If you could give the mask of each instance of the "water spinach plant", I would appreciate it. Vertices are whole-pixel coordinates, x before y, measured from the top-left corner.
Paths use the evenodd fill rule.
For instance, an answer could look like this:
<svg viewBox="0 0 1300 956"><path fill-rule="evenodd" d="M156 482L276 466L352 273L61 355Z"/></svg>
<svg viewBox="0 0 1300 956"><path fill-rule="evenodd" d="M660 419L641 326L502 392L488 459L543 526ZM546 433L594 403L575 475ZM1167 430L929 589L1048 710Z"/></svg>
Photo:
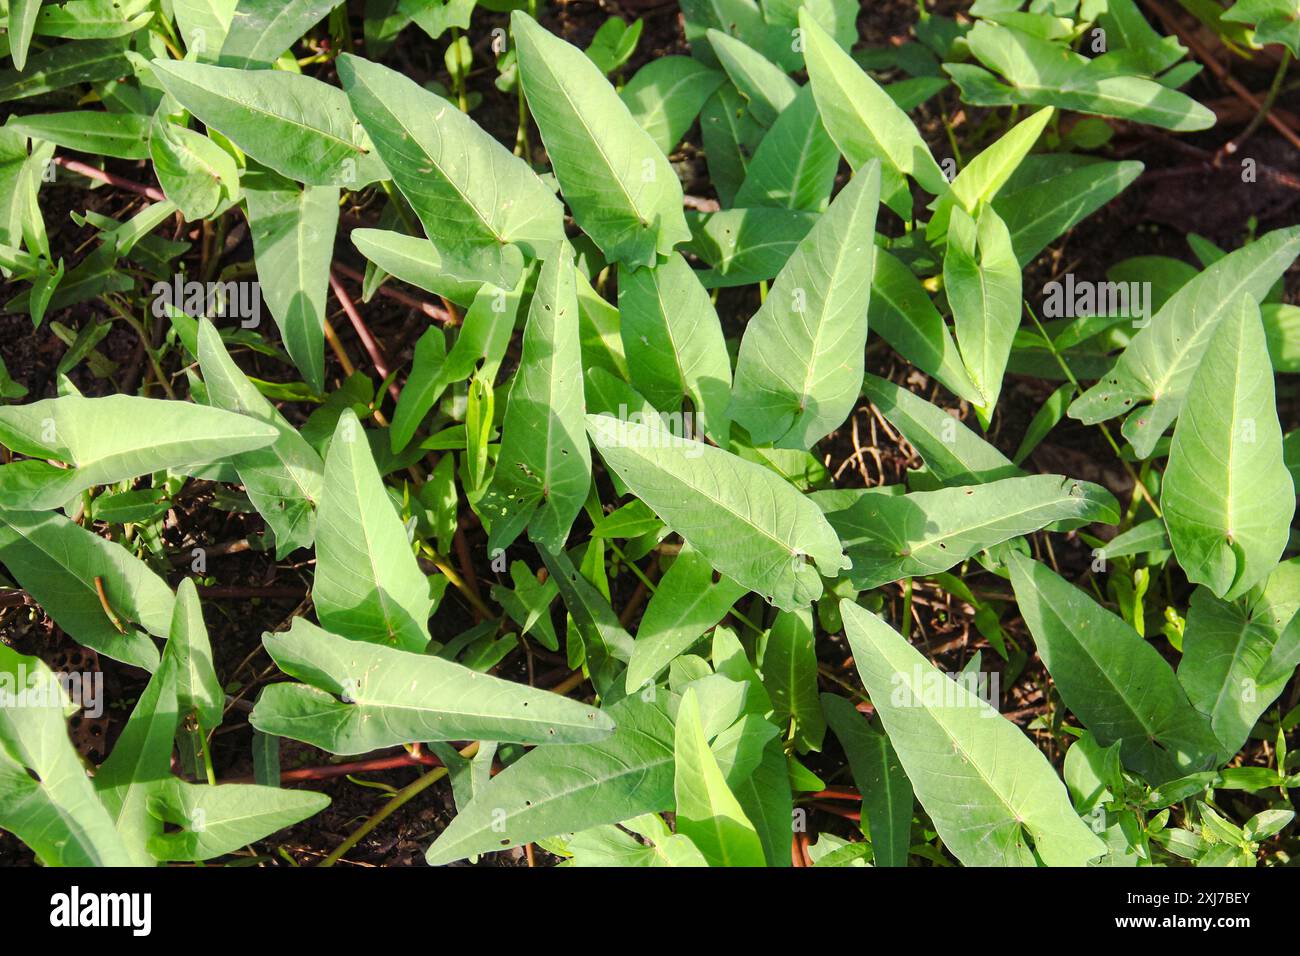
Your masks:
<svg viewBox="0 0 1300 956"><path fill-rule="evenodd" d="M0 365L0 823L11 851L49 866L334 862L405 818L430 864L522 860L579 866L1244 865L1285 863L1294 851L1300 586L1295 530L1300 315L1284 279L1300 252L1300 227L1283 224L1117 256L1101 234L1077 275L1061 248L1144 173L1116 136L1195 144L1220 135L1197 58L1134 0L981 0L941 14L921 3L904 42L864 45L852 0L684 0L663 15L581 30L538 0L6 0L0 76L0 264L5 280L9 366ZM1233 55L1275 56L1278 78L1225 161L1239 163L1275 101L1297 49L1293 0L1241 1L1212 18ZM104 701L111 746L92 756L68 730ZM304 855L333 799L346 841Z"/></svg>

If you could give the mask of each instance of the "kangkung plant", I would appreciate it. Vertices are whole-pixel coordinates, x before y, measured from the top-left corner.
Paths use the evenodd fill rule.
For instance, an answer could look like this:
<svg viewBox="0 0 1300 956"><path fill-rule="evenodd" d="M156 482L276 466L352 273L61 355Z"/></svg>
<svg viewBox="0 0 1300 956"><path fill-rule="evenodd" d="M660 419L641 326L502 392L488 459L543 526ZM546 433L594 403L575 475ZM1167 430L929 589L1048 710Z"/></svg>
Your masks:
<svg viewBox="0 0 1300 956"><path fill-rule="evenodd" d="M1192 96L1202 65L1130 0L980 0L953 17L920 8L908 42L862 47L853 0L681 0L677 53L648 55L646 22L609 18L582 49L535 0L1 0L0 255L12 338L59 343L57 368L0 367L0 824L47 866L293 859L290 831L329 811L328 787L381 786L385 803L324 861L338 861L404 807L425 805L443 783L455 808L421 831L430 864L493 860L503 849L575 866L1251 865L1291 859L1300 633L1295 474L1300 464L1292 375L1300 372L1300 309L1286 302L1284 275L1300 253L1300 226L1243 235L1228 248L1188 234L1187 255L1103 256L1107 274L1076 275L1048 253L1144 173L1111 147L1117 134L1213 138L1216 114ZM1300 29L1295 0L1197 4L1236 56L1280 56L1262 118L1283 88ZM114 674L114 743L98 761L73 746L67 719L91 703L79 676L46 663L57 631ZM1030 464L1053 431L1086 449L1071 469ZM236 553L282 583L241 593L221 568ZM966 622L956 649L932 645L921 613ZM401 790L355 776L400 765L421 773ZM250 624L248 598L279 609L275 625ZM300 770L348 757L352 778Z"/></svg>

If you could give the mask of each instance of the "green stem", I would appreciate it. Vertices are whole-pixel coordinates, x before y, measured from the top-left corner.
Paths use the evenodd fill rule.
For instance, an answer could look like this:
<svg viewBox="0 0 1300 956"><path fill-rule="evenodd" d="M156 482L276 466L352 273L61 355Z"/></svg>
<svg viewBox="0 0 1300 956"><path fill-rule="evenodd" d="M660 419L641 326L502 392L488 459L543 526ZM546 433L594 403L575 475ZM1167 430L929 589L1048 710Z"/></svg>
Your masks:
<svg viewBox="0 0 1300 956"><path fill-rule="evenodd" d="M518 98L518 120L514 153L529 162L530 152L528 138L528 131L529 115L522 84L518 76L518 67L516 62L516 82Z"/></svg>
<svg viewBox="0 0 1300 956"><path fill-rule="evenodd" d="M1125 459L1119 446L1104 423L1098 422L1097 426L1114 452L1117 459L1127 472L1134 482L1134 496L1141 495L1152 509L1156 517L1163 517L1162 510L1130 463ZM1077 394L1083 391L1076 377L1057 349L1026 299L1023 306L1029 315L1048 348Z"/></svg>
<svg viewBox="0 0 1300 956"><path fill-rule="evenodd" d="M641 583L645 585L652 595L657 591L656 586L634 562L630 561L619 547L611 540L606 541L609 547L626 567L628 567Z"/></svg>
<svg viewBox="0 0 1300 956"><path fill-rule="evenodd" d="M144 326L111 296L103 296L102 300L107 303L117 316L129 325L138 335L157 379L169 399L175 400L177 397L160 365L157 354L151 345L148 333Z"/></svg>
<svg viewBox="0 0 1300 956"><path fill-rule="evenodd" d="M903 606L901 628L901 633L904 639L910 639L912 627L912 610L913 582L911 577L906 577L903 582Z"/></svg>
<svg viewBox="0 0 1300 956"><path fill-rule="evenodd" d="M457 97L458 107L462 113L468 113L468 109L465 85L465 66L461 57L460 39L461 35L459 28L453 26L451 30L452 40L451 40L455 66L453 78L453 86Z"/></svg>
<svg viewBox="0 0 1300 956"><path fill-rule="evenodd" d="M405 804L448 774L447 767L437 767L424 774L412 783L396 793L380 810L355 831L320 863L319 867L331 867L359 842ZM479 749L479 743L475 741L459 752L460 756L468 758L473 757Z"/></svg>
<svg viewBox="0 0 1300 956"><path fill-rule="evenodd" d="M823 664L818 664L818 672L821 676L830 681L859 699L865 701L869 701L868 695L864 692L845 681Z"/></svg>
<svg viewBox="0 0 1300 956"><path fill-rule="evenodd" d="M391 180L382 180L380 184L386 195L395 208L409 234L413 236L422 236L423 232L420 226L413 218L405 203L397 192Z"/></svg>
<svg viewBox="0 0 1300 956"><path fill-rule="evenodd" d="M206 775L209 785L216 786L217 782L208 742L207 735L200 724L194 732L198 737Z"/></svg>
<svg viewBox="0 0 1300 956"><path fill-rule="evenodd" d="M1240 147L1263 123L1274 104L1281 90L1285 76L1292 59L1292 55L1289 48L1284 47L1278 67L1269 89L1259 109L1246 128L1240 135L1233 140L1225 151L1230 154L1236 152Z"/></svg>

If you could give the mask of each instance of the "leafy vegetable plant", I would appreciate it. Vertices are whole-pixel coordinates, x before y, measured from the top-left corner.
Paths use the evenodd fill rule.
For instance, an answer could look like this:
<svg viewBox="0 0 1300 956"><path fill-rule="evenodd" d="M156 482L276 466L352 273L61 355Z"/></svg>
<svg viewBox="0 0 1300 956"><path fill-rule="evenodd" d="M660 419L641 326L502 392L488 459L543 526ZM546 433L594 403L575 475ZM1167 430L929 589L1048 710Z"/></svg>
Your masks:
<svg viewBox="0 0 1300 956"><path fill-rule="evenodd" d="M1196 233L1157 249L1087 231L1145 170L1117 140L1218 135L1198 62L1131 0L978 0L953 18L919 8L906 43L860 45L858 4L842 0L682 0L679 26L609 17L577 38L534 0L7 1L0 76L0 249L10 339L0 371L0 823L3 852L55 866L333 862L374 850L373 833L396 824L437 864L517 858L576 866L1244 865L1285 863L1294 852L1300 585L1295 529L1300 318L1284 277L1300 252L1300 227L1248 228L1225 248ZM1242 0L1214 17L1234 50L1284 50L1254 121L1212 163L1221 169L1270 115L1298 43L1294 3ZM92 754L68 730L97 707L111 675L107 752ZM85 656L84 671L56 664L60 643Z"/></svg>

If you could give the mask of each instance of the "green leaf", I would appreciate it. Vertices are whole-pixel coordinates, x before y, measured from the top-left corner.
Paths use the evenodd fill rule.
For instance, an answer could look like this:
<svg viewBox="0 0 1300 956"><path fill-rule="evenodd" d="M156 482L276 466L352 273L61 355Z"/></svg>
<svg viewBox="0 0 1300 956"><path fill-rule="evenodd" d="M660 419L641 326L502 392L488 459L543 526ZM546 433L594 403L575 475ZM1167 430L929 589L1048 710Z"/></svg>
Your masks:
<svg viewBox="0 0 1300 956"><path fill-rule="evenodd" d="M79 110L75 111L13 117L6 125L7 129L66 148L95 155L124 159L143 159L149 156L148 148L150 121L148 117L131 114Z"/></svg>
<svg viewBox="0 0 1300 956"><path fill-rule="evenodd" d="M700 113L701 131L709 173L720 201L727 206L733 205L735 195L745 177L750 160L767 130L750 112L744 99L734 86L725 83L706 102Z"/></svg>
<svg viewBox="0 0 1300 956"><path fill-rule="evenodd" d="M176 778L169 778L154 789L148 800L148 812L162 824L171 824L179 828L165 833L160 831L148 841L148 851L159 861L203 861L234 852L319 813L330 804L329 796L309 791L281 789L277 787L240 784L198 786Z"/></svg>
<svg viewBox="0 0 1300 956"><path fill-rule="evenodd" d="M339 214L339 188L332 186L298 186L274 176L246 177L245 188L249 220L260 287L278 327L286 350L310 387L318 393L324 390L324 325L329 273Z"/></svg>
<svg viewBox="0 0 1300 956"><path fill-rule="evenodd" d="M478 507L490 528L489 553L505 550L527 526L531 540L555 552L561 549L589 491L591 479L590 448L578 424L585 414L574 267L571 247L564 246L559 254L544 262L524 332L521 368L512 386L502 429L502 442L491 486Z"/></svg>
<svg viewBox="0 0 1300 956"><path fill-rule="evenodd" d="M719 445L726 446L729 432L728 406L731 389L731 365L717 312L693 270L679 254L675 253L654 268L619 272L619 304L620 331L633 386L662 411L679 411L683 397L689 397L707 432Z"/></svg>
<svg viewBox="0 0 1300 956"><path fill-rule="evenodd" d="M8 7L7 35L9 51L12 57L14 68L20 72L25 68L31 39L35 30L38 15L41 11L41 0L10 0Z"/></svg>
<svg viewBox="0 0 1300 956"><path fill-rule="evenodd" d="M173 741L180 718L177 707L175 658L167 657L153 675L138 700L107 760L99 766L94 777L95 790L127 847L135 865L146 866L155 864L147 849L148 840L164 831L162 822L148 812L147 801L155 786L170 777Z"/></svg>
<svg viewBox="0 0 1300 956"><path fill-rule="evenodd" d="M440 328L430 327L416 343L413 365L399 398L390 433L390 443L394 453L404 448L445 389L478 373L486 380L493 379L509 344L523 291L523 277L511 293L485 283L474 296L450 352L446 352L445 335Z"/></svg>
<svg viewBox="0 0 1300 956"><path fill-rule="evenodd" d="M338 0L239 0L221 50L222 64L251 69L272 64L308 30L317 24L337 6Z"/></svg>
<svg viewBox="0 0 1300 956"><path fill-rule="evenodd" d="M1008 553L1008 565L1017 600L1042 659L1064 701L1103 747L1119 740L1124 763L1156 784L1211 766L1218 746L1208 721L1191 706L1174 673L1156 649L1127 624L1045 566L1017 552Z"/></svg>
<svg viewBox="0 0 1300 956"><path fill-rule="evenodd" d="M58 5L46 5L41 11L36 25L38 34L79 39L125 36L143 27L153 16L151 0L71 0Z"/></svg>
<svg viewBox="0 0 1300 956"><path fill-rule="evenodd" d="M198 357L211 405L244 415L273 427L279 435L271 445L233 456L231 460L250 499L275 534L277 558L282 558L297 548L310 546L314 542L316 518L314 510L322 495L324 465L319 455L258 390L234 363L212 322L199 320Z"/></svg>
<svg viewBox="0 0 1300 956"><path fill-rule="evenodd" d="M439 243L468 255L471 248L516 243L532 254L545 257L564 236L562 208L558 200L521 158L515 157L455 106L393 70L346 53L337 60L340 78L355 112L391 173L394 182L411 205L429 236L436 236Z"/></svg>
<svg viewBox="0 0 1300 956"><path fill-rule="evenodd" d="M495 393L490 379L483 375L476 373L469 382L465 418L465 448L463 481L468 499L473 503L482 498L488 481L489 444L494 434L495 408Z"/></svg>
<svg viewBox="0 0 1300 956"><path fill-rule="evenodd" d="M584 366L589 370L597 368L625 381L629 376L619 332L619 317L617 308L604 299L592 286L586 275L579 269L575 274L579 312L579 326Z"/></svg>
<svg viewBox="0 0 1300 956"><path fill-rule="evenodd" d="M44 866L130 866L134 862L105 807L100 802L81 761L68 738L66 720L76 710L53 673L39 658L22 656L0 642L0 677L9 693L24 694L24 706L0 706L0 825L25 843Z"/></svg>
<svg viewBox="0 0 1300 956"><path fill-rule="evenodd" d="M1144 169L1143 164L1134 161L1106 162L1085 157L1056 155L1045 156L1033 155L1026 158L993 200L994 209L1007 225L1017 260L1023 269L1050 243L1107 203L1134 182Z"/></svg>
<svg viewBox="0 0 1300 956"><path fill-rule="evenodd" d="M630 26L620 17L614 16L606 20L597 30L591 42L585 51L587 55L603 74L609 74L624 65L635 50L644 26L644 21L639 19Z"/></svg>
<svg viewBox="0 0 1300 956"><path fill-rule="evenodd" d="M1170 544L1164 522L1160 519L1153 518L1135 525L1127 531L1120 534L1105 544L1104 549L1105 555L1108 559L1170 550Z"/></svg>
<svg viewBox="0 0 1300 956"><path fill-rule="evenodd" d="M720 59L712 45L710 30L716 30L738 39L757 50L761 50L769 59L779 60L782 69L793 70L799 66L798 56L792 49L791 36L787 29L773 28L765 18L766 11L754 0L684 0L680 3L685 35L695 57L712 66Z"/></svg>
<svg viewBox="0 0 1300 956"><path fill-rule="evenodd" d="M1118 523L1121 511L1113 495L1102 486L1054 474L1007 478L973 486L945 488L902 495L870 494L861 496L852 506L826 515L853 563L848 575L855 587L866 590L898 579L941 572L978 553L1006 540L1036 531L1058 521Z"/></svg>
<svg viewBox="0 0 1300 956"><path fill-rule="evenodd" d="M1081 866L1104 852L1104 846L1074 812L1064 785L1043 755L1021 731L963 685L937 671L886 623L846 599L839 604L857 669L922 805L930 816L947 849L966 866L1020 865Z"/></svg>
<svg viewBox="0 0 1300 956"><path fill-rule="evenodd" d="M396 454L407 446L427 414L433 407L446 384L443 380L443 370L446 363L447 351L445 334L439 326L431 325L420 337L415 344L411 368L400 393L389 432L391 450ZM462 378L473 374L471 370Z"/></svg>
<svg viewBox="0 0 1300 956"><path fill-rule="evenodd" d="M833 531L817 507L773 472L716 448L678 438L657 427L618 421L608 417L588 415L586 428L608 466L672 529L698 550L718 571L782 609L791 610L808 604L822 593L821 575L832 576L847 564Z"/></svg>
<svg viewBox="0 0 1300 956"><path fill-rule="evenodd" d="M979 403L980 395L968 375L950 331L921 282L908 266L885 250L876 247L874 254L874 270L868 315L870 327L904 357L923 371L935 377L957 396L974 403Z"/></svg>
<svg viewBox="0 0 1300 956"><path fill-rule="evenodd" d="M591 537L619 538L630 539L657 532L664 526L659 519L650 509L637 499L633 499L627 504L610 513L597 518L593 523Z"/></svg>
<svg viewBox="0 0 1300 956"><path fill-rule="evenodd" d="M635 120L665 155L671 153L690 127L706 102L725 80L725 75L688 57L669 55L652 60L637 71L618 94Z"/></svg>
<svg viewBox="0 0 1300 956"><path fill-rule="evenodd" d="M1272 372L1257 305L1248 296L1237 303L1221 321L1188 386L1184 406L1175 429L1162 489L1161 501L1172 547L1190 581L1208 586L1218 597L1230 600L1245 593L1268 575L1285 550L1297 493L1284 463Z"/></svg>
<svg viewBox="0 0 1300 956"><path fill-rule="evenodd" d="M69 395L24 405L0 407L0 444L34 459L0 466L0 507L41 510L60 506L85 489L172 468L209 463L268 445L279 435L273 427L241 415L196 404L119 395L96 398ZM70 467L63 470L35 458L65 461ZM131 422L129 430L119 427L122 422Z"/></svg>
<svg viewBox="0 0 1300 956"><path fill-rule="evenodd" d="M176 21L176 32L186 45L186 49L200 61L211 62L217 59L230 27L239 0L172 0L172 6Z"/></svg>
<svg viewBox="0 0 1300 956"><path fill-rule="evenodd" d="M1285 45L1294 56L1300 56L1300 12L1290 0L1238 0L1233 6L1221 14L1223 20L1253 25L1253 39L1255 46L1276 43Z"/></svg>
<svg viewBox="0 0 1300 956"><path fill-rule="evenodd" d="M746 285L775 277L820 216L809 211L756 207L747 209L728 209L702 216L693 213L687 218L694 234L688 250L714 268L698 276L706 288Z"/></svg>
<svg viewBox="0 0 1300 956"><path fill-rule="evenodd" d="M619 676L620 664L629 661L633 652L633 643L603 593L574 567L567 553L562 551L553 553L541 546L539 550L549 572L549 579L555 583L581 638L585 652L585 661L594 683L603 697L609 698L615 691L615 678Z"/></svg>
<svg viewBox="0 0 1300 956"><path fill-rule="evenodd" d="M1203 586L1192 594L1183 641L1183 652L1176 675L1194 707L1208 717L1221 746L1222 758L1236 753L1245 745L1258 719L1280 695L1300 662L1300 649L1293 640L1283 636L1286 624L1269 618L1266 599L1231 603L1219 599ZM1275 652L1281 652L1281 659L1274 658ZM1272 668L1274 660L1282 666Z"/></svg>
<svg viewBox="0 0 1300 956"><path fill-rule="evenodd" d="M1300 373L1300 306L1280 303L1263 303L1261 309L1270 357L1275 371L1291 374Z"/></svg>
<svg viewBox="0 0 1300 956"><path fill-rule="evenodd" d="M669 810L674 806L674 730L665 701L644 700L638 694L613 704L604 712L616 727L613 735L596 743L536 748L494 776L438 837L425 855L429 865L441 865L473 855L521 845L549 836L627 820L641 814Z"/></svg>
<svg viewBox="0 0 1300 956"><path fill-rule="evenodd" d="M782 743L771 724L752 714L740 720L736 727L754 727L771 734L763 745L758 763L742 773L737 765L725 771L728 786L735 795L742 809L757 831L767 866L784 868L790 865L794 820L793 797L787 759ZM715 749L715 756L722 757Z"/></svg>
<svg viewBox="0 0 1300 956"><path fill-rule="evenodd" d="M913 178L930 193L940 196L948 191L949 184L916 127L885 91L869 77L804 8L800 13L809 78L827 131L851 166L857 171L872 158L879 159L890 169ZM882 195L891 194L890 177L882 183Z"/></svg>
<svg viewBox="0 0 1300 956"><path fill-rule="evenodd" d="M738 867L764 865L763 849L757 833L730 789L708 744L700 718L700 706L694 688L687 688L678 708L674 748L675 772L674 790L675 796L677 832L690 838L711 866Z"/></svg>
<svg viewBox="0 0 1300 956"><path fill-rule="evenodd" d="M946 232L953 204L958 205L969 214L974 215L981 203L991 203L1001 188L1008 180L1036 142L1055 112L1050 106L1038 111L1012 128L963 168L953 180L949 191L936 202L933 216L927 227L927 238L934 240Z"/></svg>
<svg viewBox="0 0 1300 956"><path fill-rule="evenodd" d="M524 271L524 259L519 247L512 245L465 243L450 245L386 230L359 228L351 232L351 239L360 252L382 269L401 280L465 306L470 305L486 285L499 290L514 288Z"/></svg>
<svg viewBox="0 0 1300 956"><path fill-rule="evenodd" d="M1088 425L1128 412L1122 431L1141 459L1151 455L1160 437L1179 415L1193 375L1220 321L1239 305L1243 294L1259 302L1300 253L1300 227L1276 230L1218 260L1174 293L1133 339L1109 373L1070 405L1070 415ZM1136 407L1141 402L1151 402L1150 406Z"/></svg>
<svg viewBox="0 0 1300 956"><path fill-rule="evenodd" d="M682 210L683 194L675 172L651 137L640 127L599 70L581 51L550 33L525 14L516 10L511 17L511 26L516 42L523 88L564 195L578 223L609 260L633 267L654 265L657 254L666 254L690 236Z"/></svg>
<svg viewBox="0 0 1300 956"><path fill-rule="evenodd" d="M757 444L773 443L778 447L806 449L843 423L857 400L862 381L876 215L879 199L879 164L871 164L853 178L809 232L784 267L763 304L746 327L737 362L731 414Z"/></svg>
<svg viewBox="0 0 1300 956"><path fill-rule="evenodd" d="M250 720L261 732L302 741L340 755L358 754L411 741L486 739L533 744L572 744L605 739L615 727L608 715L580 702L480 673L443 658L358 642L324 630L296 617L290 631L264 635L264 645L282 671L307 683L273 683L261 693Z"/></svg>
<svg viewBox="0 0 1300 956"><path fill-rule="evenodd" d="M690 649L707 631L722 619L745 592L744 588L723 575L715 582L712 567L700 553L686 545L660 579L639 623L625 682L628 694L636 692L655 679L676 657Z"/></svg>
<svg viewBox="0 0 1300 956"><path fill-rule="evenodd" d="M45 513L0 510L0 559L14 579L31 594L62 630L82 644L106 656L153 672L160 658L151 639L128 625L135 621L154 635L165 636L170 629L175 601L171 590L149 567L121 546L80 527L57 512ZM109 603L127 630L121 633L107 616L95 585L99 577Z"/></svg>
<svg viewBox="0 0 1300 956"><path fill-rule="evenodd" d="M422 651L430 640L427 623L434 607L429 582L418 566L405 529L385 489L364 432L350 407L341 413L324 465L324 490L319 504L316 540L317 559L312 596L321 625L353 640L386 644L408 651Z"/></svg>
<svg viewBox="0 0 1300 956"><path fill-rule="evenodd" d="M885 867L903 867L907 865L913 809L912 787L887 736L860 714L848 699L824 692L820 698L826 721L844 749L856 785L862 796L862 806L867 818L875 865Z"/></svg>
<svg viewBox="0 0 1300 956"><path fill-rule="evenodd" d="M735 197L737 206L769 206L820 211L826 207L839 166L840 154L824 128L810 87L805 86L781 113L761 142L748 167L746 177Z"/></svg>
<svg viewBox="0 0 1300 956"><path fill-rule="evenodd" d="M225 695L214 669L211 646L196 588L192 578L187 577L178 585L175 608L164 654L174 659L175 690L179 715L183 718L191 712L195 712L200 729L208 734L221 724L225 705Z"/></svg>
<svg viewBox="0 0 1300 956"><path fill-rule="evenodd" d="M781 113L794 102L799 88L797 83L780 68L748 44L724 32L710 28L706 35L710 47L736 88L747 103L754 118L764 127L771 127Z"/></svg>
<svg viewBox="0 0 1300 956"><path fill-rule="evenodd" d="M762 641L759 664L773 707L770 720L780 728L793 728L789 735L800 752L820 751L826 727L818 697L818 670L811 610L806 608L796 611L779 613Z"/></svg>
<svg viewBox="0 0 1300 956"><path fill-rule="evenodd" d="M1261 842L1271 836L1275 835L1288 825L1295 817L1295 811L1290 809L1276 808L1262 811L1254 815L1248 820L1243 828L1245 838L1254 842ZM1295 45L1297 41L1293 40L1291 44Z"/></svg>
<svg viewBox="0 0 1300 956"><path fill-rule="evenodd" d="M867 373L863 387L864 394L903 435L922 457L929 469L940 482L951 485L976 485L1024 473L1000 452L943 410L887 380Z"/></svg>
<svg viewBox="0 0 1300 956"><path fill-rule="evenodd" d="M465 29L469 28L471 15L475 5L475 0L399 0L398 7L432 39L438 39L448 30L454 27ZM489 0L483 6L495 9L502 9L499 7L492 8Z"/></svg>
<svg viewBox="0 0 1300 956"><path fill-rule="evenodd" d="M531 634L548 649L554 651L558 650L559 644L550 615L550 608L558 592L555 582L549 579L540 583L523 561L513 561L510 567L511 578L514 584L513 590L499 585L492 585L491 592L492 600L501 605L519 626L522 633Z"/></svg>
<svg viewBox="0 0 1300 956"><path fill-rule="evenodd" d="M774 27L781 27L792 40L797 35L794 31L799 27L799 9L807 9L810 15L833 36L836 42L847 51L858 41L856 19L861 7L855 0L762 0L763 17Z"/></svg>
<svg viewBox="0 0 1300 956"><path fill-rule="evenodd" d="M1135 75L1117 75L1114 64L1104 56L1090 60L1063 45L980 19L965 37L969 49L981 63L1003 75L1007 83L1001 83L985 69L969 64L947 64L943 67L959 85L963 101L980 107L1019 104L1052 105L1062 109L1115 117L1178 131L1191 131L1209 128L1216 119L1210 110L1189 97L1154 80Z"/></svg>
<svg viewBox="0 0 1300 956"><path fill-rule="evenodd" d="M247 71L193 62L157 59L151 63L155 77L182 106L209 127L219 130L248 155L286 177L310 185L358 188L376 180L388 178L388 171L376 156L343 91L305 75L276 70Z"/></svg>
<svg viewBox="0 0 1300 956"><path fill-rule="evenodd" d="M1021 301L1021 275L1006 226L990 206L982 205L974 219L957 206L952 208L943 269L944 286L953 315L956 338L969 375L983 398L980 408L986 422L996 405L1013 340L1020 323Z"/></svg>
<svg viewBox="0 0 1300 956"><path fill-rule="evenodd" d="M158 180L166 197L176 205L185 219L191 222L204 219L213 214L223 201L234 201L239 193L238 169L232 156L205 135L170 122L160 114L154 116L149 139L149 152Z"/></svg>
<svg viewBox="0 0 1300 956"><path fill-rule="evenodd" d="M605 866L628 867L705 867L708 863L688 837L671 832L658 814L647 814L622 822L625 829L609 824L582 831L564 843L564 847L572 856L569 865L579 867ZM638 834L633 836L625 830Z"/></svg>
<svg viewBox="0 0 1300 956"><path fill-rule="evenodd" d="M1076 390L1075 384L1067 382L1052 393L1034 415L1013 457L1013 462L1019 465L1033 452L1065 415L1069 402Z"/></svg>
<svg viewBox="0 0 1300 956"><path fill-rule="evenodd" d="M111 80L132 73L131 66L125 56L123 41L116 39L87 41L60 45L28 57L24 70L0 70L0 102L7 102L46 94L73 85Z"/></svg>

